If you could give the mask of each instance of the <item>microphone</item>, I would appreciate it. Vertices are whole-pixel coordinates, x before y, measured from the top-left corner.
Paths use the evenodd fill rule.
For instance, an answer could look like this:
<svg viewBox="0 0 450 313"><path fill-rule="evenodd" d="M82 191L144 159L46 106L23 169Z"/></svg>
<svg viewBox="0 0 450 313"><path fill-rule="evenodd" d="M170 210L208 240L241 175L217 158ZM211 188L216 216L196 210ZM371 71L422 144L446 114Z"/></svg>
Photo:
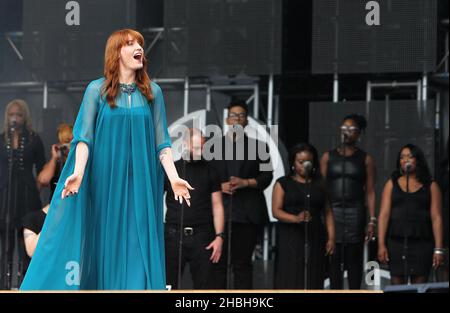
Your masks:
<svg viewBox="0 0 450 313"><path fill-rule="evenodd" d="M14 119L13 118L10 122L9 126L11 131L13 132L17 127L17 121Z"/></svg>
<svg viewBox="0 0 450 313"><path fill-rule="evenodd" d="M308 176L309 176L313 168L313 165L311 161L305 161L304 163L303 161L303 166L307 177Z"/></svg>
<svg viewBox="0 0 450 313"><path fill-rule="evenodd" d="M349 132L345 130L342 130L341 133L341 142L344 144L346 140L346 138L347 140L349 136Z"/></svg>
<svg viewBox="0 0 450 313"><path fill-rule="evenodd" d="M181 156L184 161L190 161L191 157L190 156L190 152L188 148L186 147L184 147L182 152Z"/></svg>
<svg viewBox="0 0 450 313"><path fill-rule="evenodd" d="M412 166L411 162L407 162L405 165L405 170L408 175L411 170L412 168Z"/></svg>

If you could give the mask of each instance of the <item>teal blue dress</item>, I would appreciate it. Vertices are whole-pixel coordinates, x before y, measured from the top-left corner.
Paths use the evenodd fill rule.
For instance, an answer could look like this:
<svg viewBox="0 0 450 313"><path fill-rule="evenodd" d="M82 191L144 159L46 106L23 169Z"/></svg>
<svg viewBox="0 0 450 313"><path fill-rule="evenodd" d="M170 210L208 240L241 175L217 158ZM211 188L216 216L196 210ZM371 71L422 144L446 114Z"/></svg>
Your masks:
<svg viewBox="0 0 450 313"><path fill-rule="evenodd" d="M101 93L103 78L90 82L87 88L74 127L72 147L57 186L32 260L20 289L25 290L124 290L165 289L165 274L163 224L163 188L164 176L159 159L159 151L172 145L167 128L164 99L160 87L155 83L151 83L154 99L150 104L138 89L121 92L116 100L117 108L111 108ZM75 148L78 142L85 142L89 148L89 157L78 195L60 199L66 178L73 173L75 162Z"/></svg>

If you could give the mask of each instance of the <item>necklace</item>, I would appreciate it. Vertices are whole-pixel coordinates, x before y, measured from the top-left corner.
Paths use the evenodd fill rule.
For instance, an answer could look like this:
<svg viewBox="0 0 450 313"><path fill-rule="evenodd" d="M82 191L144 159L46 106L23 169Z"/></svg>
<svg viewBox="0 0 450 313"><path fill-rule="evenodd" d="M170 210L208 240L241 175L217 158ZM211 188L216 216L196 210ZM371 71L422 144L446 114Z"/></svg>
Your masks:
<svg viewBox="0 0 450 313"><path fill-rule="evenodd" d="M133 93L136 89L136 85L135 83L129 84L120 83L119 86L122 92L125 93L129 94Z"/></svg>
<svg viewBox="0 0 450 313"><path fill-rule="evenodd" d="M19 169L23 171L24 169L24 151L25 147L27 144L29 139L26 132L22 130L22 132L19 136L18 144L17 148L14 148L13 140L12 135L7 136L6 147L7 153L10 157L12 151L13 152L12 154L13 158L9 160L11 162L16 164L18 168Z"/></svg>

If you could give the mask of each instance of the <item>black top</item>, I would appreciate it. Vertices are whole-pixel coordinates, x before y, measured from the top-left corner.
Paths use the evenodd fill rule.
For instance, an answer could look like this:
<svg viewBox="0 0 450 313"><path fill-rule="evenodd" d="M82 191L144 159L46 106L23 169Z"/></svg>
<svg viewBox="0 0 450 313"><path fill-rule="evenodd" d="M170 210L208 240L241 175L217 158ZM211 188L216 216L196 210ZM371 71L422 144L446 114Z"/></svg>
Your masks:
<svg viewBox="0 0 450 313"><path fill-rule="evenodd" d="M326 200L327 196L324 187L319 186L319 183L313 183L309 185L308 184L299 182L290 176L284 176L277 180L285 192L283 206L283 210L291 214L298 214L306 209L307 204L306 199L307 194L310 193L310 212L312 217L319 217L323 214L326 204Z"/></svg>
<svg viewBox="0 0 450 313"><path fill-rule="evenodd" d="M221 190L220 180L211 163L203 160L197 161L185 161L181 159L175 162L176 169L182 179L186 179L195 190L190 191L191 199L190 198L191 206L184 205L184 219L183 224L186 226L196 226L209 224L213 225L212 204L211 194ZM166 223L178 225L180 223L181 211L181 206L179 202L174 199L174 195L167 177L166 176L165 189L167 191L166 200L167 209L166 218Z"/></svg>
<svg viewBox="0 0 450 313"><path fill-rule="evenodd" d="M38 235L41 231L45 221L45 219L47 215L43 210L39 210L37 211L31 212L26 215L23 219L22 224L23 228L26 228L32 231Z"/></svg>
<svg viewBox="0 0 450 313"><path fill-rule="evenodd" d="M39 136L35 133L30 133L24 130L19 139L19 147L12 150L13 160L11 183L9 180L9 159L11 155L11 145L5 139L4 134L0 134L0 227L4 227L6 219L8 193L11 193L10 214L12 226L16 227L20 227L22 217L29 212L35 210L40 210L42 206L33 171L35 169L37 174L41 171L45 163L45 156L43 144Z"/></svg>
<svg viewBox="0 0 450 313"><path fill-rule="evenodd" d="M50 189L49 202L51 202L52 198L56 188L58 182L61 174L64 163L60 161L57 161L55 171L53 176L50 182Z"/></svg>
<svg viewBox="0 0 450 313"><path fill-rule="evenodd" d="M357 205L364 204L365 200L366 171L366 167L365 163L367 154L363 150L358 149L350 156L343 157L336 149L329 152L329 158L327 170L327 181L331 198L332 204L342 206L342 201L346 202L344 204L352 206Z"/></svg>
<svg viewBox="0 0 450 313"><path fill-rule="evenodd" d="M358 149L350 156L344 156L339 153L337 148L329 152L329 158L327 170L327 184L334 215L335 219L336 239L336 243L356 243L364 241L364 233L367 216L365 204L366 167L365 163L367 154L363 150Z"/></svg>
<svg viewBox="0 0 450 313"><path fill-rule="evenodd" d="M393 188L391 198L391 211L388 234L392 238L403 238L406 236L412 238L431 239L433 235L432 228L430 208L431 204L431 196L430 185L425 186L425 185L415 192L407 193L401 189L397 178L392 178Z"/></svg>
<svg viewBox="0 0 450 313"><path fill-rule="evenodd" d="M227 222L232 203L232 221L239 223L249 223L259 225L263 225L269 221L267 209L267 205L265 200L264 191L270 184L273 178L273 173L268 146L264 142L247 137L246 135L233 142L230 136L226 135L219 139L211 139L218 141L213 144L209 142L212 146L217 145L222 145L222 160L215 160L214 164L218 171L222 182L228 182L231 176L235 176L245 179L254 178L257 183L256 188L245 188L237 190L233 195L223 194L223 198ZM267 157L259 154L258 151L264 151ZM226 153L233 150L233 155Z"/></svg>

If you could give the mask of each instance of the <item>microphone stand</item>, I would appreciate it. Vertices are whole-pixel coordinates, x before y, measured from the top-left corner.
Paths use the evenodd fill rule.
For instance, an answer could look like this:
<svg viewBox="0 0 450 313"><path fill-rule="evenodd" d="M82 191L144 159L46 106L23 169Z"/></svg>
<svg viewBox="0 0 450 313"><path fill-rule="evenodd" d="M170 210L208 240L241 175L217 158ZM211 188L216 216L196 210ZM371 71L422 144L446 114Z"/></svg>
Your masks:
<svg viewBox="0 0 450 313"><path fill-rule="evenodd" d="M227 240L228 240L227 245L227 261L226 282L226 286L227 290L232 289L231 281L232 271L231 257L232 243L231 244L232 236L232 221L233 207L233 203L234 191L229 197L229 206L228 219ZM233 172L227 165L227 172L232 176L238 173L234 173L234 169ZM233 146L232 150L234 155L234 137L233 140ZM229 180L230 182L230 177Z"/></svg>
<svg viewBox="0 0 450 313"><path fill-rule="evenodd" d="M408 256L407 258L408 252L408 236L405 230L404 241L403 253L404 271L404 283L408 285L408 276L409 278L408 271ZM410 170L408 166L407 165L406 172L406 199L410 198L409 197L409 182ZM408 221L408 204L404 202L405 208L406 221Z"/></svg>
<svg viewBox="0 0 450 313"><path fill-rule="evenodd" d="M182 285L181 281L182 279L182 248L183 244L184 228L184 200L180 205L181 211L180 218L179 239L178 260L177 286L178 290L180 290ZM186 163L187 161L185 160L186 156L186 151L182 154L183 170L183 179L186 179Z"/></svg>
<svg viewBox="0 0 450 313"><path fill-rule="evenodd" d="M346 188L346 148L345 139L347 138L347 134L343 132L342 137L343 160L342 163L342 195L341 202L343 213L343 240L341 244L340 270L341 274L341 288L344 289L345 273L345 260L346 238L346 206L345 202Z"/></svg>
<svg viewBox="0 0 450 313"><path fill-rule="evenodd" d="M307 281L308 283L308 278L309 256L309 243L308 228L309 220L306 220L306 217L310 211L310 207L311 187L311 183L309 171L308 170L306 177L306 186L307 190L306 197L305 221L304 228L304 256L305 260L304 265L304 289L307 290L308 288Z"/></svg>
<svg viewBox="0 0 450 313"><path fill-rule="evenodd" d="M15 131L15 124L14 122L11 126L10 124L7 146L9 148L8 163L8 189L6 207L6 224L5 243L3 248L4 266L4 276L5 274L4 283L4 290L10 290L12 285L12 259L10 263L9 256L10 248L10 236L11 212L12 192L13 188L12 184L13 162L13 134Z"/></svg>
<svg viewBox="0 0 450 313"><path fill-rule="evenodd" d="M228 238L227 251L227 276L226 281L227 289L232 289L231 282L231 250L232 244L231 246L232 230L232 221L233 201L233 194L232 194L228 197L230 197L229 212L228 221L227 240Z"/></svg>

